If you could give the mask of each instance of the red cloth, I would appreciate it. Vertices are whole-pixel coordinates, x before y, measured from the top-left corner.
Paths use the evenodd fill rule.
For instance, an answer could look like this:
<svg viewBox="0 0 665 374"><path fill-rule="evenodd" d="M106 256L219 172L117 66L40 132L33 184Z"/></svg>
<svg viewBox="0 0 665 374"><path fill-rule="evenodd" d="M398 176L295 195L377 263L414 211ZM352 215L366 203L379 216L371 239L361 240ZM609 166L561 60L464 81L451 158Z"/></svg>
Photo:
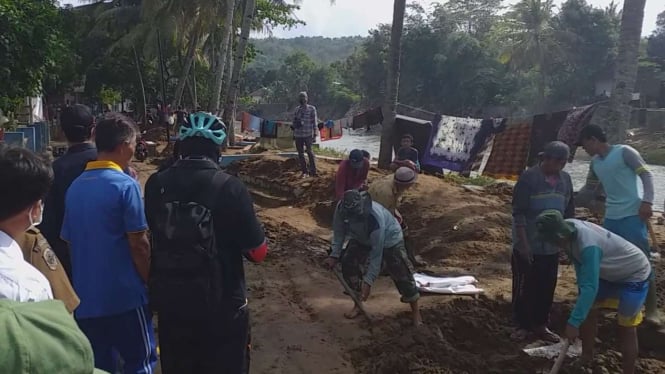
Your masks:
<svg viewBox="0 0 665 374"><path fill-rule="evenodd" d="M360 189L366 182L369 170L369 160L363 158L363 165L358 169L352 168L349 159L341 161L336 175L335 190L336 200L340 200L343 196L345 191L353 189Z"/></svg>
<svg viewBox="0 0 665 374"><path fill-rule="evenodd" d="M257 263L262 262L265 258L267 254L268 250L267 242L265 240L260 246L256 248L251 250L247 253L246 258L251 261Z"/></svg>

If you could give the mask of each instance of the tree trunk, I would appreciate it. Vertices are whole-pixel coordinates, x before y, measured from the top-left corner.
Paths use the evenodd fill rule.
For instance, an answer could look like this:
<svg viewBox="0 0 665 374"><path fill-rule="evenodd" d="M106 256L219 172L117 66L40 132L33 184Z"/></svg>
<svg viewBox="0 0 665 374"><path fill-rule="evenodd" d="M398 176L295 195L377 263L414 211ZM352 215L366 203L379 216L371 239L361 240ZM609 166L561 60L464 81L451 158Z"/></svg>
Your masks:
<svg viewBox="0 0 665 374"><path fill-rule="evenodd" d="M196 31L194 36L189 42L185 63L177 84L175 94L174 100L173 107L177 108L180 104L184 90L186 80L190 73L191 67L194 61L196 50L200 34Z"/></svg>
<svg viewBox="0 0 665 374"><path fill-rule="evenodd" d="M233 47L235 40L235 31L229 36L229 38L226 52L227 54L224 75L223 79L224 83L223 90L221 96L222 100L226 99L230 90L232 74L234 63L233 59L234 53ZM235 25L233 29L235 30Z"/></svg>
<svg viewBox="0 0 665 374"><path fill-rule="evenodd" d="M644 13L645 0L625 0L622 15L618 51L614 75L614 87L610 99L610 106L607 116L607 131L611 140L617 142L625 141L626 131L630 123L631 109L630 102L634 91L638 67L638 59Z"/></svg>
<svg viewBox="0 0 665 374"><path fill-rule="evenodd" d="M226 50L228 46L228 40L230 37L233 30L233 22L235 6L235 0L225 0L226 4L226 12L224 22L222 29L222 37L219 43L219 48L217 52L217 60L214 73L215 77L212 94L208 106L208 111L218 114L220 113L221 95L224 74L227 55Z"/></svg>
<svg viewBox="0 0 665 374"><path fill-rule="evenodd" d="M240 36L236 52L235 60L231 77L231 85L227 97L226 104L224 110L223 121L228 125L229 135L228 133L229 144L233 145L235 141L234 132L234 114L236 106L236 97L239 90L240 82L240 75L244 59L250 31L254 15L256 0L245 0L245 5L243 13L243 19Z"/></svg>
<svg viewBox="0 0 665 374"><path fill-rule="evenodd" d="M133 54L134 54L135 62L138 74L142 97L142 109L143 121L147 121L147 104L146 99L145 88L140 65L140 61L137 54L135 46L132 46Z"/></svg>
<svg viewBox="0 0 665 374"><path fill-rule="evenodd" d="M382 108L383 117L382 130L379 157L379 167L387 169L391 162L393 151L394 128L396 116L396 108L398 100L400 71L401 45L406 4L406 0L394 0L393 20L392 24L390 48L390 55L388 63L388 67L385 98Z"/></svg>

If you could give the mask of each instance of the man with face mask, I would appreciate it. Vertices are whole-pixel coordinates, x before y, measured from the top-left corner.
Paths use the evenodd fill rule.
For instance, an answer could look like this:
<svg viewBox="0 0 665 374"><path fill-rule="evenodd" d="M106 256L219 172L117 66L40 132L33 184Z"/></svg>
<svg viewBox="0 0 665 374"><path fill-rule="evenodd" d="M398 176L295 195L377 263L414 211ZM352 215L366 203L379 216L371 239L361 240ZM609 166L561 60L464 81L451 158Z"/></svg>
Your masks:
<svg viewBox="0 0 665 374"><path fill-rule="evenodd" d="M27 149L6 147L0 146L0 180L4 181L0 185L0 298L23 302L48 300L53 298L51 287L46 277L31 265L25 261L20 247L17 241L26 231L41 223L43 207L42 200L46 195L53 179L52 169L36 155Z"/></svg>
<svg viewBox="0 0 665 374"><path fill-rule="evenodd" d="M330 256L326 261L326 265L332 269L341 261L343 277L349 286L360 294L360 298L365 302L368 298L374 281L378 278L383 261L401 296L401 301L411 305L413 322L416 327L423 324L418 304L419 294L413 275L410 262L407 258L401 227L393 215L381 205L372 201L367 191L349 190L344 195L336 209L333 224L332 250ZM360 311L356 305L353 310L344 316L351 319L358 316ZM342 247L346 239L350 240L343 255ZM360 269L368 262L367 271L363 273Z"/></svg>

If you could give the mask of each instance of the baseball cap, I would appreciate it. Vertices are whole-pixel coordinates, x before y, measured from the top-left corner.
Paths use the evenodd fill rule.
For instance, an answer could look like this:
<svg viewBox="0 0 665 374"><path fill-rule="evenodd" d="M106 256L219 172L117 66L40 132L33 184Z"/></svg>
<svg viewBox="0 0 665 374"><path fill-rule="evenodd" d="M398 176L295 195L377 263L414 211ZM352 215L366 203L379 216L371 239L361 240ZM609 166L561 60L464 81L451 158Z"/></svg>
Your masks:
<svg viewBox="0 0 665 374"><path fill-rule="evenodd" d="M349 156L349 160L352 168L359 168L363 165L364 155L362 151L358 149L355 149L350 152Z"/></svg>
<svg viewBox="0 0 665 374"><path fill-rule="evenodd" d="M3 326L3 348L0 352L0 367L10 373L25 374L57 373L94 374L107 373L94 367L94 357L92 348L88 340L78 327L72 316L67 311L63 303L58 300L51 300L39 302L19 302L4 299L0 301L0 326Z"/></svg>
<svg viewBox="0 0 665 374"><path fill-rule="evenodd" d="M606 138L606 134L604 130L600 126L592 124L590 124L581 129L577 142L576 146L582 146L584 141L589 139L593 137L600 140Z"/></svg>
<svg viewBox="0 0 665 374"><path fill-rule="evenodd" d="M569 156L570 152L568 145L560 141L554 141L545 145L543 152L538 153L540 157L546 157L558 160L567 160Z"/></svg>
<svg viewBox="0 0 665 374"><path fill-rule="evenodd" d="M400 167L395 171L394 178L394 182L398 184L406 185L411 184L415 182L417 178L417 173L412 168L406 167Z"/></svg>
<svg viewBox="0 0 665 374"><path fill-rule="evenodd" d="M575 226L571 223L566 221L565 220L560 212L556 210L546 210L536 217L536 221L537 237L546 242L556 242L560 239L569 237L576 232Z"/></svg>

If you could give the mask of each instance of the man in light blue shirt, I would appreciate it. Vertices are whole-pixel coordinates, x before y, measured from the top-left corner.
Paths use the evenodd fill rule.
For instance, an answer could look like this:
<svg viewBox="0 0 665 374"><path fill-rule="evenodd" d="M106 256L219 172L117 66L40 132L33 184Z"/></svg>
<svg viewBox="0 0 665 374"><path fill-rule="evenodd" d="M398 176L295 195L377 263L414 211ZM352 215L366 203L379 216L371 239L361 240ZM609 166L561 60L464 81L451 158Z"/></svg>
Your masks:
<svg viewBox="0 0 665 374"><path fill-rule="evenodd" d="M589 125L581 130L578 144L583 147L592 158L585 188L600 193L604 192L606 199L605 217L603 225L606 229L622 237L637 246L649 257L650 253L650 248L647 230L647 223L652 215L652 206L654 198L654 190L653 177L645 162L637 151L628 145L612 145L608 143L606 135L603 129L596 125ZM660 319L657 307L657 292L655 282L652 278L646 305L646 319L653 323L660 324ZM643 187L643 195L639 195L637 183L639 177Z"/></svg>
<svg viewBox="0 0 665 374"><path fill-rule="evenodd" d="M555 210L547 210L538 216L536 220L537 231L540 238L563 249L574 264L579 291L579 295L566 327L565 336L571 343L580 335L583 346L582 359L588 362L592 361L597 328L598 309L613 309L617 311L620 344L623 362L622 366L624 374L633 374L638 353L638 344L637 327L643 321L642 308L648 292L651 269L647 255L639 248L621 237L595 224L575 219L564 219L560 212Z"/></svg>
<svg viewBox="0 0 665 374"><path fill-rule="evenodd" d="M410 304L412 311L413 323L417 326L422 325L422 318L419 311L418 300L420 296L414 279L411 265L407 257L401 226L393 215L381 205L372 201L370 195L366 191L350 190L345 192L342 200L338 204L334 215L333 228L332 251L326 263L330 268L334 268L337 263L341 261L343 276L349 286L360 294L362 301L367 300L374 282L379 276L384 260L386 267L401 296L401 301ZM356 318L361 311L355 305L353 311L344 315L348 318ZM342 255L343 245L346 238L350 241ZM367 270L363 275L361 269L368 262Z"/></svg>

